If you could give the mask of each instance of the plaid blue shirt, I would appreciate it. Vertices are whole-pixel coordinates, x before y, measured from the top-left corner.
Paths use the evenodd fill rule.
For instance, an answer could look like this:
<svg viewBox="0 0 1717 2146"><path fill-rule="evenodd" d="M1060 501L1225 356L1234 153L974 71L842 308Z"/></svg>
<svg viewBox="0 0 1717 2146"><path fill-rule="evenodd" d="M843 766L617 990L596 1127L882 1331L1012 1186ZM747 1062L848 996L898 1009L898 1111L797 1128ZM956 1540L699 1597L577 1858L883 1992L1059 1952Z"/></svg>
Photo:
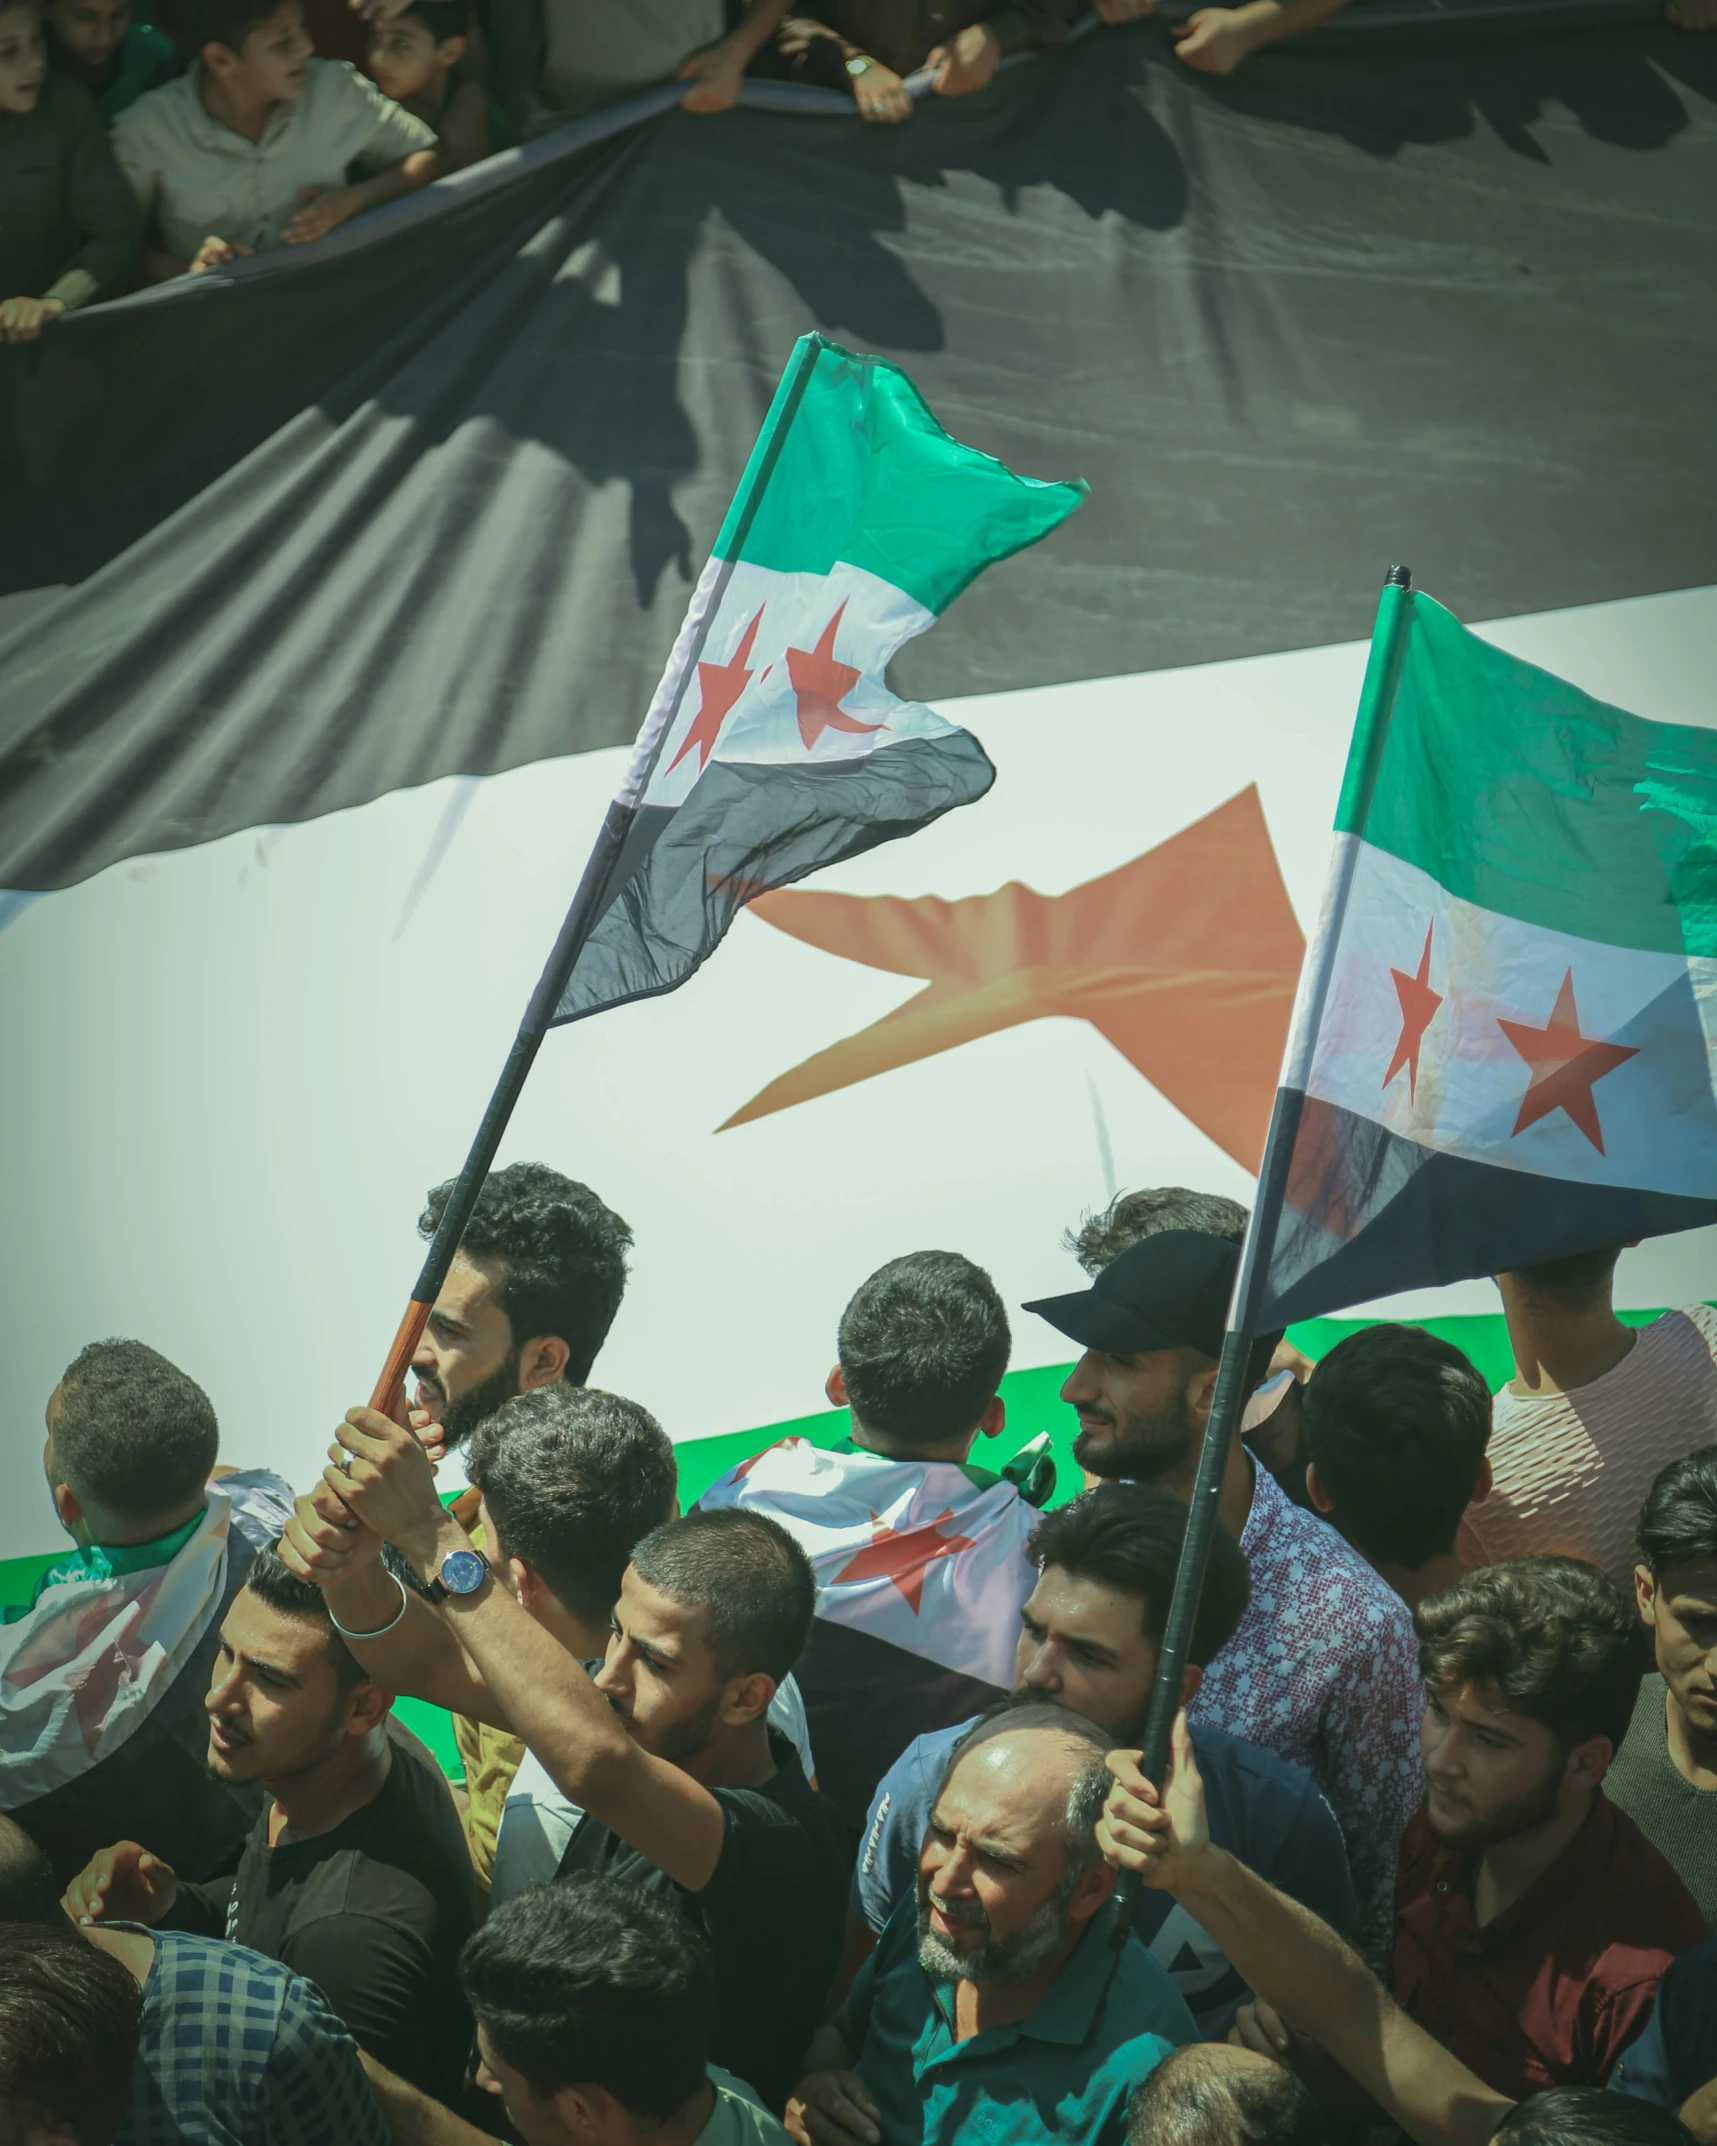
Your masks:
<svg viewBox="0 0 1717 2146"><path fill-rule="evenodd" d="M351 2038L315 1986L257 1952L217 1940L165 1931L151 1932L156 1954L144 1988L142 2030L130 2109L115 2146L387 2146L388 2132Z"/></svg>

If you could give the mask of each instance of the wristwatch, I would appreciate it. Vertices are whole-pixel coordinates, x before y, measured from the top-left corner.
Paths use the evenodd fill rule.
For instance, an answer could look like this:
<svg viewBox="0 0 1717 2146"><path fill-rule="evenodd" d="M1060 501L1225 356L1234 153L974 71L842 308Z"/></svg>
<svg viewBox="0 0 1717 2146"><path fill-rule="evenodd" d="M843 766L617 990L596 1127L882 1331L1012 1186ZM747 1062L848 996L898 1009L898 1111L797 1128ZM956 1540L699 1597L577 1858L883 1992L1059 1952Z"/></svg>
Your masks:
<svg viewBox="0 0 1717 2146"><path fill-rule="evenodd" d="M862 75L876 63L867 55L859 55L848 59L845 63L846 70L850 76L857 77Z"/></svg>
<svg viewBox="0 0 1717 2146"><path fill-rule="evenodd" d="M475 1549L458 1549L449 1553L442 1562L437 1576L429 1580L426 1590L427 1600L438 1605L450 1596L471 1596L482 1587L492 1570L487 1559Z"/></svg>

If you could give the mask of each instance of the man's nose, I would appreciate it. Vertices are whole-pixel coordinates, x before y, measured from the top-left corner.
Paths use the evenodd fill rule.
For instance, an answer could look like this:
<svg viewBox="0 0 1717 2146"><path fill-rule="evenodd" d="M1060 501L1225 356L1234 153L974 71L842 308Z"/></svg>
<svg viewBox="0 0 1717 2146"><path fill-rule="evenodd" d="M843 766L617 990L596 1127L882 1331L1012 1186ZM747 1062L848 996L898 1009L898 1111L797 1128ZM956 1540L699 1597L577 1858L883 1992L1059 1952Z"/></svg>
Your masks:
<svg viewBox="0 0 1717 2146"><path fill-rule="evenodd" d="M224 1673L217 1667L205 1700L206 1711L212 1715L230 1710L237 1696L238 1673L237 1665L233 1664Z"/></svg>
<svg viewBox="0 0 1717 2146"><path fill-rule="evenodd" d="M1018 1682L1035 1690L1055 1691L1060 1689L1061 1677L1054 1650L1048 1643L1031 1646L1018 1672Z"/></svg>
<svg viewBox="0 0 1717 2146"><path fill-rule="evenodd" d="M1091 1374L1091 1352L1087 1351L1080 1357L1060 1390L1060 1398L1064 1403L1075 1405L1094 1398L1095 1386Z"/></svg>

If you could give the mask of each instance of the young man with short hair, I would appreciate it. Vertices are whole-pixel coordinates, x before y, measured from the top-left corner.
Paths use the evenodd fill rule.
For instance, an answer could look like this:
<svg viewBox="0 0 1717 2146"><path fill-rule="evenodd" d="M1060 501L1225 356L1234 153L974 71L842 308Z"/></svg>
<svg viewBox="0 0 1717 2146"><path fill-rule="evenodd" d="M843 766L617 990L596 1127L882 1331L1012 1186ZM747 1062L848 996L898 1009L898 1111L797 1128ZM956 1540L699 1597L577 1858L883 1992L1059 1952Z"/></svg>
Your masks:
<svg viewBox="0 0 1717 2146"><path fill-rule="evenodd" d="M434 130L393 103L345 62L315 59L300 0L191 0L198 58L187 74L142 96L116 119L113 152L153 227L144 255L146 279L160 281L227 263L277 245L313 241L356 214L421 188L441 169ZM368 167L371 176L348 183L349 167Z"/></svg>
<svg viewBox="0 0 1717 2146"><path fill-rule="evenodd" d="M1632 1587L1634 1519L1652 1481L1668 1463L1717 1438L1717 1309L1701 1304L1667 1312L1641 1328L1619 1320L1612 1308L1614 1273L1621 1247L1609 1247L1498 1275L1516 1371L1495 1398L1489 1455L1494 1487L1465 1516L1458 1549L1469 1569L1530 1553L1580 1557L1598 1566L1624 1590Z"/></svg>
<svg viewBox="0 0 1717 2146"><path fill-rule="evenodd" d="M416 1388L410 1420L434 1462L456 1451L511 1397L545 1388L586 1385L623 1298L633 1232L590 1188L540 1163L520 1162L489 1173L411 1362ZM522 1741L488 1724L456 1714L453 1729L466 1780L465 1837L481 1890L491 1883L505 1803L525 1754ZM430 1190L416 1227L423 1238L432 1238L456 1183L450 1179ZM453 1510L468 1528L478 1524L475 1490L457 1500Z"/></svg>
<svg viewBox="0 0 1717 2146"><path fill-rule="evenodd" d="M1417 1618L1427 1703L1423 1731L1425 1800L1402 1845L1391 1981L1403 2009L1496 2090L1516 2098L1553 2085L1600 2085L1648 2019L1657 1982L1672 1959L1705 1935L1704 1917L1668 1862L1604 1793L1604 1778L1628 1725L1639 1681L1639 1632L1633 1604L1597 1569L1568 1558L1524 1558L1485 1569L1421 1605Z"/></svg>
<svg viewBox="0 0 1717 2146"><path fill-rule="evenodd" d="M705 1491L701 1506L763 1512L787 1529L810 1558L820 1594L810 1643L796 1672L818 1761L819 1786L854 1827L861 1823L877 1783L914 1735L968 1719L1007 1693L1019 1610L1034 1582L1025 1547L1036 1515L1009 1480L970 1463L973 1445L1005 1428L1005 1407L997 1391L1012 1348L1005 1308L988 1274L956 1253L926 1250L893 1260L867 1279L842 1312L827 1398L852 1412L850 1436L830 1449L794 1437L740 1463Z"/></svg>
<svg viewBox="0 0 1717 2146"><path fill-rule="evenodd" d="M100 1848L127 1832L198 1879L231 1865L260 1806L256 1790L209 1779L203 1765L208 1733L203 1709L222 1622L258 1550L276 1537L291 1513L292 1490L274 1474L218 1469L219 1430L209 1397L186 1374L140 1341L112 1339L88 1345L69 1366L47 1401L44 1467L56 1517L77 1546L40 1574L28 1604L0 1612L0 1801L45 1849L64 1883Z"/></svg>
<svg viewBox="0 0 1717 2146"><path fill-rule="evenodd" d="M1638 1519L1639 1561L1633 1577L1639 1612L1651 1634L1656 1668L1642 1679L1628 1728L1606 1778L1606 1793L1670 1862L1697 1901L1708 1925L1717 1924L1717 1446L1706 1446L1665 1468L1652 1485Z"/></svg>
<svg viewBox="0 0 1717 2146"><path fill-rule="evenodd" d="M131 2107L133 2070L139 2039L141 1996L135 1980L117 1960L70 1937L61 1919L58 1926L0 1923L0 2141L5 2146L112 2146Z"/></svg>
<svg viewBox="0 0 1717 2146"><path fill-rule="evenodd" d="M1491 1395L1484 1381L1463 1352L1422 1328L1382 1323L1351 1333L1318 1361L1300 1403L1308 1462L1305 1482L1311 1502L1411 1609L1464 1576L1455 1542L1466 1507L1489 1487L1485 1448L1491 1428Z"/></svg>
<svg viewBox="0 0 1717 2146"><path fill-rule="evenodd" d="M1012 1678L1014 1706L1062 1705L1094 1722L1118 1745L1135 1744L1143 1734L1186 1524L1186 1507L1169 1493L1132 1482L1097 1487L1041 1519L1028 1547L1038 1582L1023 1609ZM1357 1912L1342 1833L1310 1773L1215 1727L1201 1724L1195 1739L1210 1790L1211 1828L1220 1843L1342 1930L1352 1930ZM916 1739L886 1775L872 1805L853 1882L846 1966L855 1966L910 1888L931 1805L953 1748L977 1725L973 1720ZM1174 1981L1206 2036L1225 2033L1246 1990L1217 1945L1161 1895L1144 1891L1137 1902L1134 1932ZM1215 1534L1181 1690L1189 1699L1241 1620L1248 1596L1245 1561L1226 1530Z"/></svg>
<svg viewBox="0 0 1717 2146"><path fill-rule="evenodd" d="M1162 1968L1129 1931L1117 1950L1110 1907L1113 1872L1100 1856L1093 1831L1107 1792L1106 1733L1065 1708L1032 1706L980 1724L958 1746L939 1784L917 1858L915 1884L897 1908L839 2011L813 2042L787 2110L787 2127L801 2146L912 2140L923 2146L953 2146L957 2139L1038 2137L1053 2111L1053 2135L1064 2146L1121 2146L1129 2096L1173 2047L1197 2039L1192 2017Z"/></svg>
<svg viewBox="0 0 1717 2146"><path fill-rule="evenodd" d="M181 1884L171 1867L128 1839L100 1852L66 1891L68 1911L91 1920L117 1920L220 1936L279 1961L318 1986L364 2050L426 2091L450 2099L463 2082L470 2024L454 1978L459 1947L477 1923L475 1890L456 1814L444 1783L417 1759L392 1747L386 1731L392 1695L367 1676L331 1626L323 1593L266 1551L258 1556L224 1623L214 1681L207 1697L209 1769L221 1779L261 1782L270 1797L233 1876L201 1885Z"/></svg>
<svg viewBox="0 0 1717 2146"><path fill-rule="evenodd" d="M495 1911L462 1954L459 1973L477 2021L478 2083L499 2098L512 2132L528 2146L786 2146L786 2133L743 2083L705 2061L716 1998L710 1950L693 1924L668 1903L615 1878L580 1873L552 1886L539 1886ZM395 2138L419 2146L483 2146L488 2135L383 2078L374 2080Z"/></svg>
<svg viewBox="0 0 1717 2146"><path fill-rule="evenodd" d="M149 21L134 19L133 0L48 0L43 14L51 65L91 94L103 119L110 123L147 91L162 86L179 72L178 52L169 34Z"/></svg>
<svg viewBox="0 0 1717 2146"><path fill-rule="evenodd" d="M52 1865L14 1821L0 1816L0 1926L30 1925L56 1932L69 1947L87 1946L123 1969L141 1995L141 2015L126 2111L115 2146L254 2146L388 2146L388 2133L352 2040L316 1988L271 1959L225 1941L119 1923L79 1927L64 1916ZM84 2022L91 2035L104 2033L116 2005L106 1996Z"/></svg>
<svg viewBox="0 0 1717 2146"><path fill-rule="evenodd" d="M1416 1730L1422 1703L1412 1623L1406 1607L1369 1566L1321 1521L1292 1504L1239 1438L1232 1441L1219 1501L1219 1516L1246 1556L1251 1596L1237 1632L1207 1671L1191 1710L1197 1723L1211 1723L1311 1770L1327 1794L1343 1832L1360 1903L1360 1949L1380 1961L1387 1956L1397 1843L1421 1792ZM1240 1248L1230 1239L1195 1231L1162 1231L1137 1242L1101 1271L1091 1290L1027 1305L1085 1350L1061 1391L1080 1418L1075 1457L1095 1476L1152 1482L1185 1502L1191 1495ZM1255 1343L1246 1382L1250 1392L1264 1376L1280 1336L1263 1335Z"/></svg>
<svg viewBox="0 0 1717 2146"><path fill-rule="evenodd" d="M355 1409L335 1433L349 1455L300 1506L281 1546L291 1564L326 1587L331 1611L370 1672L401 1688L519 1733L565 1796L586 1811L561 1866L620 1876L680 1902L708 1934L718 1971L714 2056L778 2107L835 1973L850 1852L840 1820L810 1787L789 1742L769 1731L768 1705L806 1642L816 1594L807 1559L785 1530L757 1513L699 1512L656 1529L638 1544L624 1576L605 1660L594 1679L516 1601L437 1497L430 1465L417 1439L372 1410ZM379 1562L380 1539L391 1540L433 1591L434 1606L405 1590Z"/></svg>

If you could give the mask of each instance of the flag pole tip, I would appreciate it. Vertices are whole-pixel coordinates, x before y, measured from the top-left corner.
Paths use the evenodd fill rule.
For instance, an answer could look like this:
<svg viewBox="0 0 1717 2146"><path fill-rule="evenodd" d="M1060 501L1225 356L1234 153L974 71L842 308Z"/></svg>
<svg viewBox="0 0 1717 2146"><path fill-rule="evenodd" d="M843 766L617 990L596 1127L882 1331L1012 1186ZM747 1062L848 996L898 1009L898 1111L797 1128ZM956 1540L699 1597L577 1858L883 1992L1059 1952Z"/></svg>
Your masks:
<svg viewBox="0 0 1717 2146"><path fill-rule="evenodd" d="M1406 566L1395 564L1389 567L1385 579L1385 586L1394 586L1409 590L1412 585L1411 569Z"/></svg>

